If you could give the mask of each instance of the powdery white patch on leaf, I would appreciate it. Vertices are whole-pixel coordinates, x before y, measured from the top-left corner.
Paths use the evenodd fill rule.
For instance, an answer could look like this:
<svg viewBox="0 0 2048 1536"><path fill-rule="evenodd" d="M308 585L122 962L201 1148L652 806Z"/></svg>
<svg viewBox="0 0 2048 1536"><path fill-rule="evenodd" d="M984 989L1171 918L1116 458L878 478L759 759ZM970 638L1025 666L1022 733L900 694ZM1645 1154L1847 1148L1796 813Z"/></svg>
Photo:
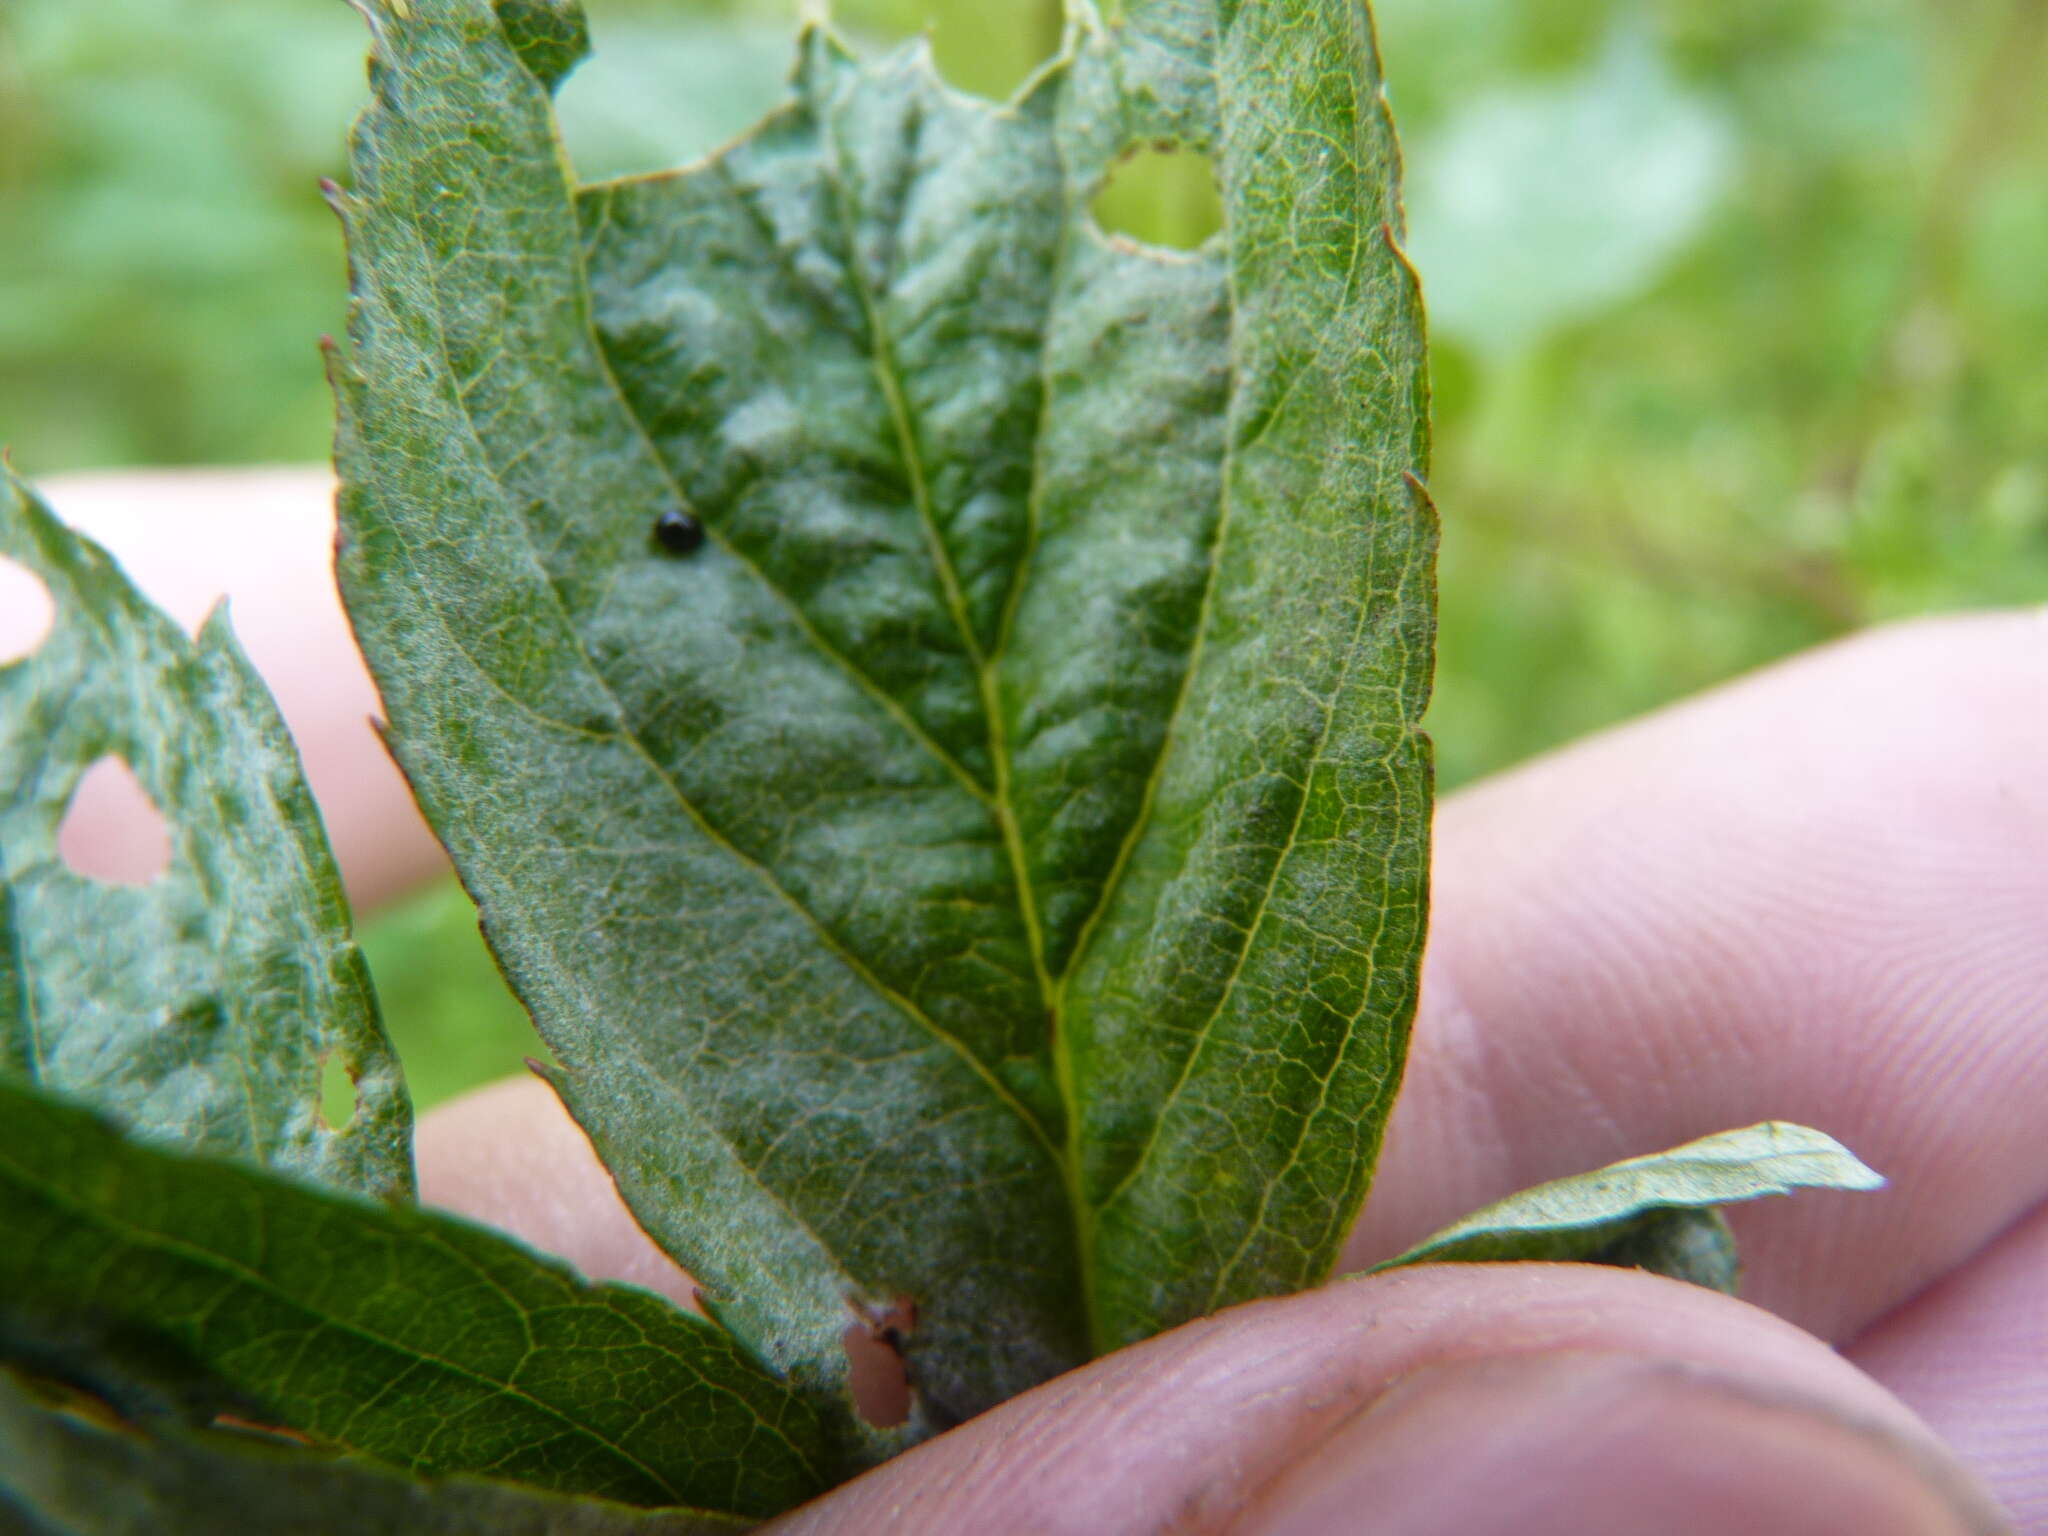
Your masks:
<svg viewBox="0 0 2048 1536"><path fill-rule="evenodd" d="M810 29L782 106L748 136L684 171L576 187L564 170L549 88L562 80L559 18L473 0L372 4L377 99L358 127L345 195L355 297L346 356L336 356L345 597L387 705L393 747L474 896L500 961L560 1062L551 1075L645 1228L703 1284L705 1306L874 1457L1113 1348L1217 1307L1323 1279L1364 1193L1406 1045L1425 904L1433 553L1420 304L1399 244L1398 160L1365 7L1325 0L1142 0L1110 23L1078 0L1060 57L1000 105L950 89L916 46L867 62ZM1184 253L1104 238L1088 211L1126 149L1166 141L1214 166L1224 233ZM900 1434L862 1424L847 1389L846 1321L901 1299L918 1321L901 1340L916 1409Z"/></svg>
<svg viewBox="0 0 2048 1536"><path fill-rule="evenodd" d="M283 720L218 612L193 639L146 601L100 548L60 523L13 472L0 468L0 554L33 572L54 598L58 620L35 654L0 673L0 1071L88 1102L144 1138L240 1157L305 1178L381 1195L411 1191L410 1108L351 927L331 853ZM340 1061L358 1088L357 1112L344 1130L321 1120L321 1067Z"/></svg>

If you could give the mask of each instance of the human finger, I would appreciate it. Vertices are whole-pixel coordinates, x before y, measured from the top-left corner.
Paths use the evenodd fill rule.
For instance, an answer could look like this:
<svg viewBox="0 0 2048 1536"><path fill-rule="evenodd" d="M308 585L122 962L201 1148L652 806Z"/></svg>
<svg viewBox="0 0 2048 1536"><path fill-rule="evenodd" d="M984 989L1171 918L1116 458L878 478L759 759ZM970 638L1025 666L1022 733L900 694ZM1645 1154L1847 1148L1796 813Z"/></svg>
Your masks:
<svg viewBox="0 0 2048 1536"><path fill-rule="evenodd" d="M1844 1341L1959 1266L2040 1201L2048 1164L2044 1116L2048 868L2041 620L2004 615L1889 630L1765 674L1447 802L1439 821L1437 920L1414 1056L1371 1209L1351 1256L1359 1265L1510 1189L1767 1115L1803 1120L1837 1133L1893 1177L1883 1196L1819 1196L1739 1212L1751 1295ZM2019 1433L2048 1414L2038 1351L1990 1349L1985 1376L1906 1369L1896 1342L1870 1364L1973 1448L1991 1432ZM1919 1337L2015 1325L2010 1315L1936 1319L1965 1292L1953 1285L1917 1308ZM2006 1455L1985 1468L2022 1501L2040 1461ZM2042 1284L2041 1258L2031 1248L1999 1269L2007 1289ZM1987 1422L1972 1395L1997 1382L1998 1422ZM606 1185L608 1220L632 1229Z"/></svg>
<svg viewBox="0 0 2048 1536"><path fill-rule="evenodd" d="M2043 1206L1936 1286L1884 1319L1850 1345L1846 1354L1913 1407L1993 1490L2022 1531L2048 1533L2048 1355L2048 1206Z"/></svg>
<svg viewBox="0 0 2048 1536"><path fill-rule="evenodd" d="M1438 1266L1338 1284L1321 1292L1234 1310L1108 1358L1001 1407L790 1518L788 1533L987 1530L1116 1532L1170 1528L1188 1533L1319 1530L1452 1531L1755 1530L1871 1533L1998 1528L1984 1503L1897 1401L1806 1334L1741 1303L1651 1277L1572 1266ZM593 1277L631 1280L687 1302L691 1284L634 1225L580 1131L543 1083L528 1078L495 1085L426 1116L420 1138L422 1198L494 1221L543 1248L571 1255ZM1539 1510L1529 1489L1544 1473Z"/></svg>
<svg viewBox="0 0 2048 1536"><path fill-rule="evenodd" d="M1748 1296L1829 1338L1843 1341L1965 1260L2048 1195L2048 790L2048 614L1987 615L1899 626L1830 647L1578 745L1446 802L1438 821L1433 929L1411 1062L1352 1264L1384 1257L1470 1209L1529 1184L1768 1117L1803 1121L1838 1136L1892 1180L1881 1195L1814 1195L1737 1210Z"/></svg>
<svg viewBox="0 0 2048 1536"><path fill-rule="evenodd" d="M1115 1354L1001 1406L771 1525L780 1536L1028 1531L1040 1536L1173 1531L1189 1536L1295 1536L1382 1531L1406 1536L1658 1531L1687 1536L1766 1530L1790 1536L1880 1536L2003 1529L1996 1511L1898 1402L1811 1337L1742 1302L1642 1274L1575 1266L1425 1267L1235 1309Z"/></svg>
<svg viewBox="0 0 2048 1536"><path fill-rule="evenodd" d="M2048 1193L2048 1049L2048 617L2005 614L1903 626L1820 651L1448 799L1438 819L1434 926L1415 1044L1371 1204L1349 1256L1357 1267L1514 1188L1764 1117L1801 1119L1839 1135L1893 1178L1881 1196L1814 1196L1739 1211L1754 1296L1841 1339L1954 1266Z"/></svg>

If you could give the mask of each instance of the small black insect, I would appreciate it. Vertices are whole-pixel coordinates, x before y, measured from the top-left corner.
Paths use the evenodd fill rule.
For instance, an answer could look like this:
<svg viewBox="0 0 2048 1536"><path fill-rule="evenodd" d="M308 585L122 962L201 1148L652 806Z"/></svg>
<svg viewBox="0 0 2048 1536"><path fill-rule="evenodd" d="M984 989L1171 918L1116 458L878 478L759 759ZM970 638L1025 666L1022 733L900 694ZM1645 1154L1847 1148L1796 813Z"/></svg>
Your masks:
<svg viewBox="0 0 2048 1536"><path fill-rule="evenodd" d="M688 555L697 550L705 540L705 529L700 520L690 513L679 508L671 508L662 512L655 521L654 530L655 538L664 550L675 555Z"/></svg>

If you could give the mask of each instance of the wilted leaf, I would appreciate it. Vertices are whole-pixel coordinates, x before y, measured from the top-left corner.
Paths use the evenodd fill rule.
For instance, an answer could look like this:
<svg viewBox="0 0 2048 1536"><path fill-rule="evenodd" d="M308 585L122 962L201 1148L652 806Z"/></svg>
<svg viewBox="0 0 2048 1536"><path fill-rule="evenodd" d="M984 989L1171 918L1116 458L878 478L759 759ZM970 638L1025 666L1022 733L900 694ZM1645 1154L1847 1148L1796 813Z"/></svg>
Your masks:
<svg viewBox="0 0 2048 1536"><path fill-rule="evenodd" d="M1227 1303L1321 1279L1364 1192L1404 1050L1425 908L1428 758L1419 733L1433 628L1420 308L1396 244L1397 163L1365 7L1328 0L1133 0L1111 27L1078 3L1064 59L1001 109L944 89L917 49L862 67L819 32L805 37L793 101L750 138L692 171L575 191L566 183L545 89L482 0L372 4L376 99L354 142L352 359L339 362L345 593L390 711L394 747L476 899L499 957L563 1064L556 1081L646 1227L705 1283L710 1306L744 1339L841 1413L850 1305L914 1302L908 1359L931 1423L974 1412L1087 1357ZM1227 233L1189 256L1103 239L1085 208L1119 154L1162 138L1207 152L1220 169ZM656 520L688 509L708 541L663 543Z"/></svg>
<svg viewBox="0 0 2048 1536"><path fill-rule="evenodd" d="M652 1511L472 1478L421 1479L360 1458L297 1448L237 1430L197 1430L156 1421L145 1426L123 1424L85 1404L67 1404L36 1391L33 1385L0 1370L0 1528L13 1532L9 1517L21 1519L24 1536L406 1536L718 1536L754 1528L755 1521L682 1510Z"/></svg>
<svg viewBox="0 0 2048 1536"><path fill-rule="evenodd" d="M56 603L56 625L33 655L0 671L0 1071L92 1103L143 1137L228 1155L366 1193L405 1193L411 1189L411 1114L396 1061L384 1036L327 842L283 721L217 611L194 644L136 591L102 551L58 522L11 471L0 466L0 552L40 576ZM169 821L170 867L148 886L107 885L72 872L58 854L58 829L86 770L109 755L124 762ZM321 1075L330 1058L344 1066L356 1084L355 1114L342 1129L321 1122Z"/></svg>
<svg viewBox="0 0 2048 1536"><path fill-rule="evenodd" d="M0 1354L137 1411L208 1423L215 1415L286 1428L416 1473L479 1474L642 1505L681 1505L766 1517L822 1489L827 1458L815 1413L712 1326L634 1288L588 1285L498 1235L413 1208L331 1195L233 1163L182 1156L127 1142L90 1114L3 1081L0 1088Z"/></svg>
<svg viewBox="0 0 2048 1536"><path fill-rule="evenodd" d="M1536 1260L1604 1263L1649 1269L1733 1293L1738 1274L1733 1239L1713 1208L1811 1187L1870 1191L1885 1182L1833 1139L1817 1131L1784 1122L1767 1122L1533 1187L1471 1214L1372 1272L1422 1263Z"/></svg>

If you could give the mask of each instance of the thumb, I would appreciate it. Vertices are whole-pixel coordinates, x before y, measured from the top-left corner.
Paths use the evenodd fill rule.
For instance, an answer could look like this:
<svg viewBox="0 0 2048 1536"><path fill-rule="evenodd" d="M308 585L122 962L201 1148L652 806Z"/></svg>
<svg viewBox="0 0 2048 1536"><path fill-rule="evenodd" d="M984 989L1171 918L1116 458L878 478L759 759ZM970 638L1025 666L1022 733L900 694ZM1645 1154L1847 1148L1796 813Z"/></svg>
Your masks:
<svg viewBox="0 0 2048 1536"><path fill-rule="evenodd" d="M2003 1520L1909 1411L1817 1340L1758 1310L1709 1292L1636 1273L1572 1265L1423 1268L1237 1309L1097 1362L986 1414L777 1522L779 1536L866 1532L1195 1533L1266 1536L1383 1532L1407 1536L1758 1532L1850 1536L2003 1531Z"/></svg>
<svg viewBox="0 0 2048 1536"><path fill-rule="evenodd" d="M1716 1369L1623 1353L1536 1353L1431 1366L1400 1382L1283 1474L1230 1530L1248 1536L1313 1536L1370 1529L1426 1536L1498 1531L1524 1533L1778 1533L1782 1536L1876 1536L2000 1529L1995 1517L1964 1502L1954 1476L1926 1448L1827 1402Z"/></svg>

